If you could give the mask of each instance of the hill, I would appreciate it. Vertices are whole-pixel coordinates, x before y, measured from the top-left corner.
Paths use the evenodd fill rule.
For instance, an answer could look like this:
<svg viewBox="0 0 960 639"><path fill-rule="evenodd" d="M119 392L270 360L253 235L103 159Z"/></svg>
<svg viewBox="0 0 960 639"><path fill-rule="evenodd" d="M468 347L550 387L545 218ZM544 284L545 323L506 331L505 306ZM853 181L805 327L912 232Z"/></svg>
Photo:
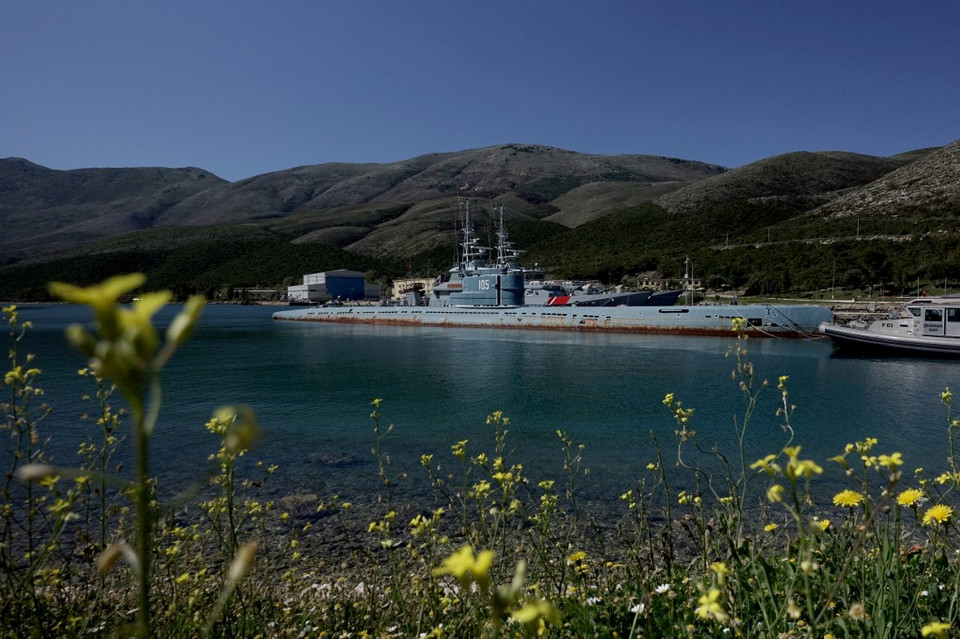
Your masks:
<svg viewBox="0 0 960 639"><path fill-rule="evenodd" d="M507 197L523 204L524 214L539 219L555 212L549 201L580 185L598 182L679 182L700 179L722 172L723 168L697 162L642 155L601 156L577 153L545 146L511 144L451 153L430 154L390 164L326 164L293 168L228 183L201 169L87 169L57 172L16 158L0 161L0 220L9 231L0 244L0 263L11 263L28 256L74 248L111 235L142 229L215 225L276 220L295 214L334 210L351 237L361 238L357 228L373 231L365 222L370 204L397 212L397 206L438 200L448 202L462 192L476 198ZM372 238L357 247L361 252L378 253L396 243ZM412 248L402 241L395 252L400 254ZM416 224L402 231L408 235L420 232ZM351 219L351 207L357 207L357 220ZM404 221L392 224L399 230ZM345 234L335 233L340 242Z"/></svg>
<svg viewBox="0 0 960 639"><path fill-rule="evenodd" d="M887 173L859 189L842 195L811 213L828 219L867 215L885 217L911 215L934 215L949 214L954 217L960 210L960 139L942 148L926 152L918 158L894 171Z"/></svg>
<svg viewBox="0 0 960 639"><path fill-rule="evenodd" d="M960 169L960 141L938 149L924 149L885 159L848 153L796 153L770 158L682 187L649 203L603 217L529 247L529 257L562 277L599 277L607 282L632 281L640 274L673 277L678 284L690 257L696 277L712 288L742 288L754 293L797 294L839 287L894 291L915 291L918 279L945 288L960 289Z"/></svg>
<svg viewBox="0 0 960 639"><path fill-rule="evenodd" d="M798 152L768 158L702 181L657 198L656 203L671 213L692 213L730 202L776 201L804 210L833 198L842 190L865 185L902 166L910 160L834 152Z"/></svg>
<svg viewBox="0 0 960 639"><path fill-rule="evenodd" d="M732 170L696 162L643 155L596 156L542 146L511 144L452 153L430 154L390 164L329 164L301 167L228 183L201 169L93 169L53 171L19 159L0 160L0 220L12 230L0 243L0 256L9 266L0 270L0 298L40 296L45 277L90 282L112 272L136 269L181 292L220 290L233 285L278 285L299 279L301 273L341 267L367 271L373 279L413 274L432 276L444 271L454 259L457 202L469 198L483 238L489 235L493 213L503 205L512 239L555 277L596 277L611 283L632 281L639 275L680 278L688 256L695 263L698 277L713 285L786 293L842 285L856 286L960 276L957 260L960 177L960 141L935 149L920 149L885 158L846 152L797 152L769 158Z"/></svg>
<svg viewBox="0 0 960 639"><path fill-rule="evenodd" d="M119 233L151 228L166 210L193 195L228 183L209 172L195 168L174 169L156 168L85 169L66 171L52 170L19 158L0 159L0 223L4 230L0 243L0 264L11 263L26 256L63 250Z"/></svg>

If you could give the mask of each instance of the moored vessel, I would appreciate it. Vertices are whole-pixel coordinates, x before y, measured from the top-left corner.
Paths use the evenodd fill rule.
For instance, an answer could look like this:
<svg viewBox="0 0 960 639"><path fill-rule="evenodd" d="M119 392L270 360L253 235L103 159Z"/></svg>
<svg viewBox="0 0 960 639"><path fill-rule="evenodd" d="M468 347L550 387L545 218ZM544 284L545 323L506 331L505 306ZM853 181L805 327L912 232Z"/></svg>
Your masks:
<svg viewBox="0 0 960 639"><path fill-rule="evenodd" d="M841 351L854 352L873 355L893 355L940 357L960 357L960 296L947 295L936 297L921 297L908 302L900 309L893 310L888 317L874 320L870 323L854 322L844 326L832 323L823 323L819 328L821 333L830 337Z"/></svg>
<svg viewBox="0 0 960 639"><path fill-rule="evenodd" d="M695 335L730 335L734 319L740 319L749 333L761 336L806 337L815 333L819 324L832 321L832 313L828 308L808 305L734 304L683 306L673 306L680 292L625 294L586 293L580 296L572 295L561 304L528 304L525 271L514 261L519 253L508 240L503 223L502 208L495 259L487 259L495 249L479 245L470 219L468 202L461 234L459 263L450 270L447 280L434 286L426 305L336 305L285 310L272 314L275 320L484 328L572 330L635 333L669 333Z"/></svg>

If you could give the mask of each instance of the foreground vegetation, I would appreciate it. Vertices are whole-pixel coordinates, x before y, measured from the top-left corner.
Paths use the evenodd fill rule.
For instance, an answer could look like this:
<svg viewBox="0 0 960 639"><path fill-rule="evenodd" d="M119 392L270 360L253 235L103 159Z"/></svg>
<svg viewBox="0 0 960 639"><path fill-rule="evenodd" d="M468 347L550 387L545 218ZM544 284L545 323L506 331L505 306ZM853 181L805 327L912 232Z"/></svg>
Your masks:
<svg viewBox="0 0 960 639"><path fill-rule="evenodd" d="M0 504L0 633L10 637L79 635L412 637L471 636L730 636L775 637L947 636L958 623L960 587L956 503L960 474L955 444L960 422L952 413L952 392L943 389L945 473L933 476L872 439L851 443L830 460L807 459L791 428L790 380L763 381L749 360L743 326L734 326L730 360L743 405L730 436L741 452L757 411L776 412L783 430L783 443L761 460L720 456L697 442L695 409L671 393L664 398L664 418L675 423L675 441L657 444L654 458L638 461L636 486L620 496L621 513L614 527L598 526L580 501L582 446L559 430L556 475L539 481L511 453L508 417L495 412L487 419L493 442L487 451L468 441L451 442L449 456L420 459L433 496L430 506L401 502L389 452L393 427L383 421L381 400L373 400L371 439L379 490L366 504L354 504L329 494L310 504L268 499L263 490L276 468L254 461L250 451L259 430L252 410L241 406L216 409L206 425L214 444L208 469L198 469L192 488L172 496L159 484L148 452L159 414L162 369L189 335L202 309L201 299L192 299L160 339L151 320L170 295L145 293L131 308L117 306L117 299L143 284L143 276L126 276L86 289L54 284L55 295L90 306L98 323L96 332L71 327L68 339L89 357L91 431L72 469L48 465L41 372L27 349L30 329L12 306L3 310L10 334L10 363L4 377L2 460L5 468ZM117 468L121 445L132 445L132 472ZM127 409L116 408L118 391Z"/></svg>

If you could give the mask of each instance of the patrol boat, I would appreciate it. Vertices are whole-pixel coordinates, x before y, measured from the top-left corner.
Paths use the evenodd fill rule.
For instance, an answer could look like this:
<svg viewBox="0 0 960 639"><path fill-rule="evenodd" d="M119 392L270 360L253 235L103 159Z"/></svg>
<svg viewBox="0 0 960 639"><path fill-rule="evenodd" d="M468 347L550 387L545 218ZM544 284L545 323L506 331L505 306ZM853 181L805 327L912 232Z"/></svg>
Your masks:
<svg viewBox="0 0 960 639"><path fill-rule="evenodd" d="M825 322L820 327L820 332L830 337L841 351L854 351L874 355L887 355L892 354L935 357L960 357L960 295L946 295L935 297L922 297L905 304L902 309L893 310L887 318L875 320L868 324L864 322L853 322L844 326Z"/></svg>
<svg viewBox="0 0 960 639"><path fill-rule="evenodd" d="M515 261L519 253L509 241L501 217L495 258L489 259L495 249L479 245L467 206L461 233L459 264L450 269L448 279L434 287L425 305L390 306L348 305L321 306L278 311L271 316L276 320L452 327L565 330L634 333L658 333L692 335L730 335L733 320L742 320L749 334L760 336L809 337L822 323L832 321L832 312L827 308L807 305L737 304L684 306L615 305L611 306L572 305L529 305L525 303L525 272Z"/></svg>

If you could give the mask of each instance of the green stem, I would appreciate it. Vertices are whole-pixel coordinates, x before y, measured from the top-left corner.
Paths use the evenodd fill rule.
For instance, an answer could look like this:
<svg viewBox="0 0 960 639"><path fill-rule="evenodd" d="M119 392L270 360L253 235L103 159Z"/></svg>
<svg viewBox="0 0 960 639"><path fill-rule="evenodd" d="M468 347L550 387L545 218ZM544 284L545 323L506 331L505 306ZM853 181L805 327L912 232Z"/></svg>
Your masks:
<svg viewBox="0 0 960 639"><path fill-rule="evenodd" d="M149 589L150 583L151 521L148 465L148 440L142 415L137 415L136 424L137 473L136 482L137 528L137 547L139 559L138 575L139 587L139 603L137 627L138 637L150 637L150 600Z"/></svg>
<svg viewBox="0 0 960 639"><path fill-rule="evenodd" d="M150 618L150 572L151 564L153 515L151 507L149 464L149 438L157 422L161 398L161 391L157 369L148 371L148 381L150 392L150 402L148 410L144 410L142 395L133 402L131 408L135 418L135 441L137 464L136 481L137 529L137 551L139 563L139 602L137 626L138 637L149 637L151 631Z"/></svg>

